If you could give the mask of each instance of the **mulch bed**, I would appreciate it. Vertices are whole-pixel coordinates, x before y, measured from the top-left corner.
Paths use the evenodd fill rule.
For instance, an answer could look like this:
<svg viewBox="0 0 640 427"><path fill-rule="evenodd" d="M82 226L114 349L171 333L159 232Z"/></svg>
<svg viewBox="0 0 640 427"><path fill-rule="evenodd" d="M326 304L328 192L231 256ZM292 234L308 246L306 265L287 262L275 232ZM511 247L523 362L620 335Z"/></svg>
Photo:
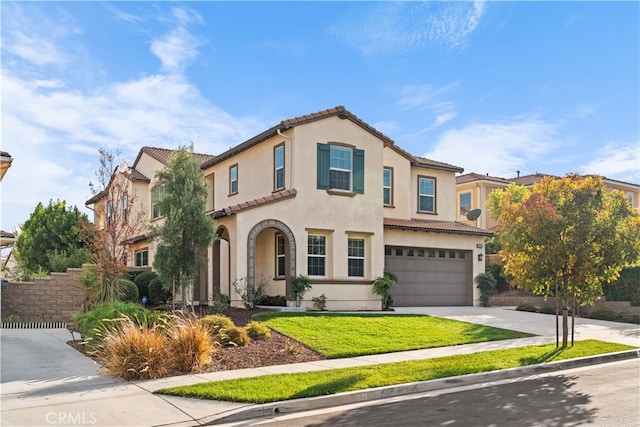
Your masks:
<svg viewBox="0 0 640 427"><path fill-rule="evenodd" d="M306 362L326 359L321 354L307 347L299 342L272 330L270 339L256 340L243 347L219 347L214 355L212 364L204 372L211 372L250 368ZM244 326L251 321L252 316L261 312L265 312L270 310L256 308L251 310L239 308L230 308L221 313L231 318L236 326ZM83 353L83 345L77 341L69 341L68 344Z"/></svg>

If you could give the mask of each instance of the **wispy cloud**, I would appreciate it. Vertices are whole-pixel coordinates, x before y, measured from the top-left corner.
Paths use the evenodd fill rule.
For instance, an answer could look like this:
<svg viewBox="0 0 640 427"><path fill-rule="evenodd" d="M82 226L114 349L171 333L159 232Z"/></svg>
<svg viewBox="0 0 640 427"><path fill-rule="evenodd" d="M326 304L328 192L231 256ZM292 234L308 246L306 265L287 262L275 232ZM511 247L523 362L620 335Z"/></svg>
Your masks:
<svg viewBox="0 0 640 427"><path fill-rule="evenodd" d="M467 172L487 173L500 176L514 176L516 170L529 171L541 161L545 161L562 140L560 133L560 125L544 121L536 117L522 116L498 122L475 123L459 129L448 130L439 137L433 149L425 153L426 157L447 162L464 167Z"/></svg>
<svg viewBox="0 0 640 427"><path fill-rule="evenodd" d="M473 32L477 29L485 12L485 1L478 0L473 2L403 2L375 3L371 6L357 5L352 15L345 16L331 27L331 32L346 43L351 45L365 54L393 54L404 53L432 45L447 48L458 48L464 46ZM369 8L363 13L365 7Z"/></svg>
<svg viewBox="0 0 640 427"><path fill-rule="evenodd" d="M189 9L181 8L173 8L170 18L171 29L165 34L151 42L151 52L159 58L161 62L163 71L170 72L181 72L192 61L198 57L198 48L202 43L201 39L190 32L188 27L193 24L202 23L202 17L196 12Z"/></svg>
<svg viewBox="0 0 640 427"><path fill-rule="evenodd" d="M142 145L173 148L193 142L196 151L215 154L235 145L265 126L250 117L237 118L227 113L208 100L181 72L188 63L197 57L199 41L184 25L198 22L202 17L187 10L173 8L170 17L173 23L163 35L151 40L150 48L163 62L157 73L125 81L114 81L87 89L47 67L52 60L40 64L18 50L21 40L15 37L4 37L11 29L3 25L3 59L1 79L2 122L1 135L3 150L10 152L15 159L11 171L3 180L3 204L2 229L11 229L28 218L28 214L38 202L59 198L81 207L90 195L88 185L97 166L98 148L122 148L124 158L133 159ZM33 40L46 40L49 32L59 35L54 40L60 56L56 63L60 68L78 65L65 60L64 50L70 43L71 33L57 28L50 20L40 29L37 22L31 23L29 34ZM32 4L26 4L17 14L30 15ZM82 41L74 39L72 45ZM24 64L30 64L27 72Z"/></svg>
<svg viewBox="0 0 640 427"><path fill-rule="evenodd" d="M630 143L610 143L601 148L595 155L593 160L580 167L579 172L583 174L596 174L619 180L636 183L640 184L640 140Z"/></svg>
<svg viewBox="0 0 640 427"><path fill-rule="evenodd" d="M457 89L458 83L451 83L440 87L434 87L428 84L408 85L394 91L398 97L396 104L401 111L411 110L415 109L421 112L425 117L423 121L430 124L420 130L409 135L402 136L398 139L409 140L418 137L441 126L457 117L458 113L455 103L447 98Z"/></svg>

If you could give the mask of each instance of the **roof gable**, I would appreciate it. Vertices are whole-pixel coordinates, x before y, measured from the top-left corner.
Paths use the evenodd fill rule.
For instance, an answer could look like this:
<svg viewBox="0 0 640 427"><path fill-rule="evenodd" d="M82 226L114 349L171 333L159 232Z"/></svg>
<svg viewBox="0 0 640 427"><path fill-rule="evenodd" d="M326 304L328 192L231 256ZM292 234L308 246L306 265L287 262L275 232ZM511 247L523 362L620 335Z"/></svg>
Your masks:
<svg viewBox="0 0 640 427"><path fill-rule="evenodd" d="M234 156L266 140L275 136L280 132L302 125L332 117L349 120L366 131L372 134L381 140L386 144L394 144L393 140L368 124L349 111L343 106L339 106L329 109L285 120L274 126L211 159L203 163L202 168L204 169L214 165Z"/></svg>

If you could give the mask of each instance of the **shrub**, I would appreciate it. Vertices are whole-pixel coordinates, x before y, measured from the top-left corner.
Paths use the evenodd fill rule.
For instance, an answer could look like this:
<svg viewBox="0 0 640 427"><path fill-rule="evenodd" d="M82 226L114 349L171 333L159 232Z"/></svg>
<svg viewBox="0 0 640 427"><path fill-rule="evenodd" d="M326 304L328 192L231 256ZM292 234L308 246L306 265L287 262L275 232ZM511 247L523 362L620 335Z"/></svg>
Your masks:
<svg viewBox="0 0 640 427"><path fill-rule="evenodd" d="M539 313L548 314L555 314L556 312L556 307L548 304L546 304L539 308L538 311Z"/></svg>
<svg viewBox="0 0 640 427"><path fill-rule="evenodd" d="M220 294L213 299L209 307L211 311L218 313L222 312L229 308L230 304L230 297L225 294Z"/></svg>
<svg viewBox="0 0 640 427"><path fill-rule="evenodd" d="M172 299L173 296L170 290L165 287L160 277L156 277L149 283L148 288L148 297L149 303L154 305L163 304Z"/></svg>
<svg viewBox="0 0 640 427"><path fill-rule="evenodd" d="M604 294L607 300L612 301L631 301L633 305L637 306L640 305L640 266L623 268L618 279L611 283L604 283L603 288Z"/></svg>
<svg viewBox="0 0 640 427"><path fill-rule="evenodd" d="M120 291L120 300L124 302L132 302L136 303L140 301L139 298L139 293L138 288L135 283L127 279L123 278L119 279Z"/></svg>
<svg viewBox="0 0 640 427"><path fill-rule="evenodd" d="M196 372L211 364L212 360L212 355L215 349L215 342L211 336L211 332L209 328L206 324L199 322L195 316L190 316L181 319L170 328L168 332L167 349L171 366L175 369L181 372Z"/></svg>
<svg viewBox="0 0 640 427"><path fill-rule="evenodd" d="M149 286L154 279L158 277L158 274L152 271L144 271L137 275L134 280L135 283L138 288L140 298L147 296L150 300L150 294L149 296L150 291Z"/></svg>
<svg viewBox="0 0 640 427"><path fill-rule="evenodd" d="M107 303L99 304L91 310L86 312L77 313L74 318L74 323L81 332L86 342L87 350L91 351L96 348L107 330L114 330L118 325L117 319L126 317L131 319L142 313L144 309L139 304L128 302L116 302L114 303Z"/></svg>
<svg viewBox="0 0 640 427"><path fill-rule="evenodd" d="M231 318L225 315L219 314L211 314L213 315L208 315L200 319L201 323L209 327L211 331L214 335L219 333L224 330L231 328L235 326Z"/></svg>
<svg viewBox="0 0 640 427"><path fill-rule="evenodd" d="M532 304L528 302L521 302L516 308L516 310L520 311L533 312L537 312L536 307Z"/></svg>
<svg viewBox="0 0 640 427"><path fill-rule="evenodd" d="M640 314L634 313L622 312L624 313L620 313L620 321L627 323L638 324L640 324Z"/></svg>
<svg viewBox="0 0 640 427"><path fill-rule="evenodd" d="M302 275L298 275L292 282L291 288L295 301L296 307L300 307L305 294L308 291L312 288L311 280L306 276Z"/></svg>
<svg viewBox="0 0 640 427"><path fill-rule="evenodd" d="M246 329L241 327L233 326L223 330L217 334L214 338L219 343L224 346L244 346L248 344L251 340Z"/></svg>
<svg viewBox="0 0 640 427"><path fill-rule="evenodd" d="M327 299L325 295L321 294L320 296L312 298L313 305L316 310L324 311L328 308L326 308L326 303Z"/></svg>
<svg viewBox="0 0 640 427"><path fill-rule="evenodd" d="M286 306L286 297L281 295L269 296L271 295L263 295L258 299L256 299L255 304L265 306Z"/></svg>
<svg viewBox="0 0 640 427"><path fill-rule="evenodd" d="M392 286L397 282L397 276L392 272L385 270L382 277L378 277L374 280L373 285L372 293L379 296L381 300L383 310L387 310L393 303L393 300L390 294Z"/></svg>
<svg viewBox="0 0 640 427"><path fill-rule="evenodd" d="M606 306L599 306L589 311L588 317L591 318L601 320L615 321L619 319L619 316L617 312L611 308Z"/></svg>
<svg viewBox="0 0 640 427"><path fill-rule="evenodd" d="M105 332L96 353L101 364L113 375L129 380L158 378L167 374L169 366L166 362L167 358L166 349L167 337L153 328L139 327L128 316L117 320L118 326Z"/></svg>
<svg viewBox="0 0 640 427"><path fill-rule="evenodd" d="M262 323L254 321L250 321L245 327L245 329L250 338L254 340L259 340L269 338L271 337L271 330L267 326Z"/></svg>
<svg viewBox="0 0 640 427"><path fill-rule="evenodd" d="M488 273L482 273L476 276L475 280L477 284L477 288L479 288L481 293L480 300L483 307L490 307L490 296L497 293L496 284L497 283L496 278L492 275Z"/></svg>

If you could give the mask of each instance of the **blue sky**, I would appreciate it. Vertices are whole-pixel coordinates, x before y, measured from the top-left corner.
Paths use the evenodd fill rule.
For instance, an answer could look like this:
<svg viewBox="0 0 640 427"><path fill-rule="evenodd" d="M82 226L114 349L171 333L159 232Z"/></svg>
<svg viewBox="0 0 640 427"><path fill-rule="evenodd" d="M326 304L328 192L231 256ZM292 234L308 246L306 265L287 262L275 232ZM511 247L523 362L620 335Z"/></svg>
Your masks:
<svg viewBox="0 0 640 427"><path fill-rule="evenodd" d="M174 148L193 142L197 152L216 154L288 118L342 105L413 154L455 164L468 171L506 177L537 172L561 175L572 172L601 174L616 179L640 184L640 3L633 1L611 2L225 2L1 2L2 123L0 147L15 159L2 184L1 229L11 231L27 220L37 203L59 198L82 208L91 194L87 183L95 180L99 148L122 149L122 158L132 162L143 145Z"/></svg>

